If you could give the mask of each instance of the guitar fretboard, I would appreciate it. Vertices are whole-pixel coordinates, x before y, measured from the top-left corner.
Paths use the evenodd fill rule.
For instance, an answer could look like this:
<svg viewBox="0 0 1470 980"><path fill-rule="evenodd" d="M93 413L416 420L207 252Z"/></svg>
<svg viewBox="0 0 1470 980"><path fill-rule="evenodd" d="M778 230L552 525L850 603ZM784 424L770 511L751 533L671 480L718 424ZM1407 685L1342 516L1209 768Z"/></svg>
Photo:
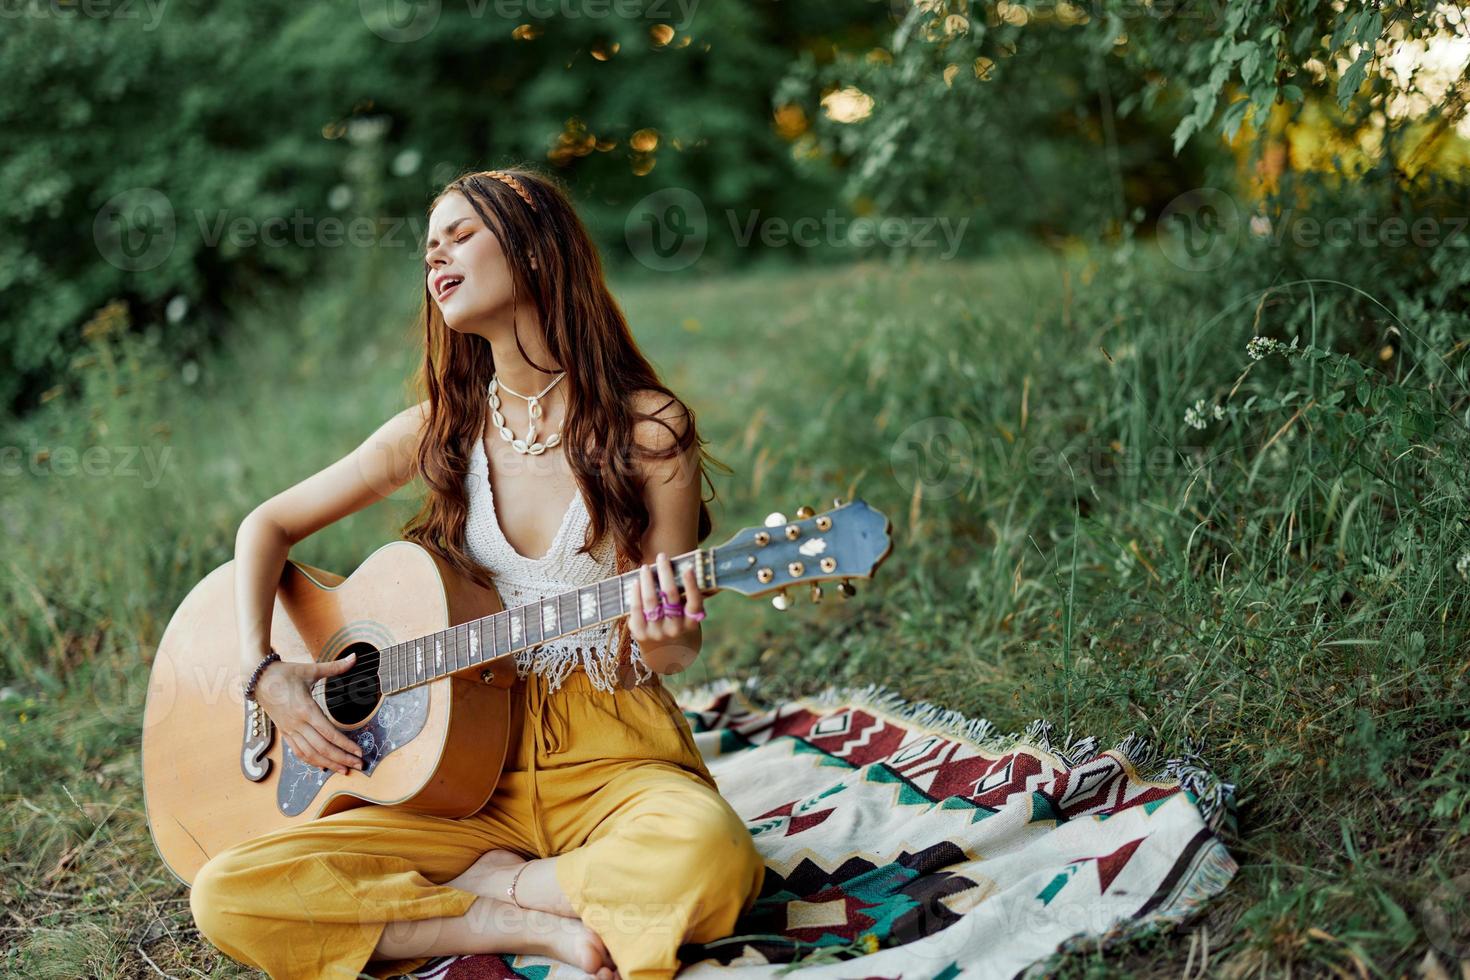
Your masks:
<svg viewBox="0 0 1470 980"><path fill-rule="evenodd" d="M379 651L378 680L384 694L396 693L485 663L497 658L613 620L634 608L639 581L638 569L585 587L553 595L416 639L388 646ZM703 548L670 559L676 576L682 581L684 569L692 564L701 593L712 583L711 552Z"/></svg>

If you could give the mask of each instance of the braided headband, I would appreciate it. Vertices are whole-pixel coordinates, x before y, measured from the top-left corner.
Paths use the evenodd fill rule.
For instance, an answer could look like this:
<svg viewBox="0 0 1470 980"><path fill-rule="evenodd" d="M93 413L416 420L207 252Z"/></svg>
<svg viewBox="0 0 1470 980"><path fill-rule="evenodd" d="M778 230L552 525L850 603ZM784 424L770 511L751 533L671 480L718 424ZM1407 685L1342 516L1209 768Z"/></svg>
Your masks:
<svg viewBox="0 0 1470 980"><path fill-rule="evenodd" d="M518 179L512 175L499 170L485 171L485 176L498 180L510 187L522 198L533 211L537 209L529 193Z"/></svg>

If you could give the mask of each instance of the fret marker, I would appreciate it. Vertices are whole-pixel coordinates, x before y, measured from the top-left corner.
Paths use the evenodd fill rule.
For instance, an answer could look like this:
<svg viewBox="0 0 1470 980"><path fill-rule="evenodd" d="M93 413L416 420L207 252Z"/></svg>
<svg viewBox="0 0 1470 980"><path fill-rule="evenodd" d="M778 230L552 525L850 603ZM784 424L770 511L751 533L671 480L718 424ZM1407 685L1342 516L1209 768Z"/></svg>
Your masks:
<svg viewBox="0 0 1470 980"><path fill-rule="evenodd" d="M597 603L594 595L584 591L580 595L581 617L584 622L592 622L599 618L597 614Z"/></svg>
<svg viewBox="0 0 1470 980"><path fill-rule="evenodd" d="M543 621L543 632L557 632L556 621L556 613L557 611L555 606L549 607L542 605Z"/></svg>
<svg viewBox="0 0 1470 980"><path fill-rule="evenodd" d="M468 631L469 645L469 654L472 659L476 658L478 653L478 629Z"/></svg>
<svg viewBox="0 0 1470 980"><path fill-rule="evenodd" d="M423 674L423 654L422 647L418 647L416 653L417 673ZM436 654L442 662L442 648L436 639Z"/></svg>
<svg viewBox="0 0 1470 980"><path fill-rule="evenodd" d="M436 664L442 669L443 665L442 646L436 645ZM420 660L422 657L422 649L420 646L419 650Z"/></svg>
<svg viewBox="0 0 1470 980"><path fill-rule="evenodd" d="M636 594L639 587L637 581L624 582L624 606L630 609L634 608Z"/></svg>
<svg viewBox="0 0 1470 980"><path fill-rule="evenodd" d="M510 618L511 635L513 644L520 644L522 636L522 626L521 617L513 615Z"/></svg>

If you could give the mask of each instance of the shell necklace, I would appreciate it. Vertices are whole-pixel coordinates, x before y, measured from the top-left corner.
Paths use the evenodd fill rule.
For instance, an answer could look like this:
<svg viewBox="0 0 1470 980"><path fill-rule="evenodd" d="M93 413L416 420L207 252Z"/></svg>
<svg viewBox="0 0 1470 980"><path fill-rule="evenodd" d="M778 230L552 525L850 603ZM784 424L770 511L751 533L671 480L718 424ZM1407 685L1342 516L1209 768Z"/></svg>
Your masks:
<svg viewBox="0 0 1470 980"><path fill-rule="evenodd" d="M544 414L539 400L565 376L565 372L560 373L539 393L529 396L513 391L498 381L498 371L489 382L488 391L493 421L504 441L510 444L515 451L522 454L538 455L560 443L561 432L554 433L544 443L535 441L537 420ZM500 399L497 391L502 390L509 394L527 401L529 413L529 428L525 439L515 438L500 410Z"/></svg>

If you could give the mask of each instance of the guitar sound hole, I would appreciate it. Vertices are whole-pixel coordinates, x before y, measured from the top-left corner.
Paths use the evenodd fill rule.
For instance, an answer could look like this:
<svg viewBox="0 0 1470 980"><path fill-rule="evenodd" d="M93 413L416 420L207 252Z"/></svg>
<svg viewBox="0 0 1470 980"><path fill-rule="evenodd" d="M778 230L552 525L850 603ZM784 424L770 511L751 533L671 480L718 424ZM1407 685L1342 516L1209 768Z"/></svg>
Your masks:
<svg viewBox="0 0 1470 980"><path fill-rule="evenodd" d="M327 679L324 690L324 698L330 717L341 726L350 726L359 723L371 714L381 699L378 672L379 651L367 643L355 643L344 649L337 659L342 659L352 653L357 653L356 663L347 672Z"/></svg>

